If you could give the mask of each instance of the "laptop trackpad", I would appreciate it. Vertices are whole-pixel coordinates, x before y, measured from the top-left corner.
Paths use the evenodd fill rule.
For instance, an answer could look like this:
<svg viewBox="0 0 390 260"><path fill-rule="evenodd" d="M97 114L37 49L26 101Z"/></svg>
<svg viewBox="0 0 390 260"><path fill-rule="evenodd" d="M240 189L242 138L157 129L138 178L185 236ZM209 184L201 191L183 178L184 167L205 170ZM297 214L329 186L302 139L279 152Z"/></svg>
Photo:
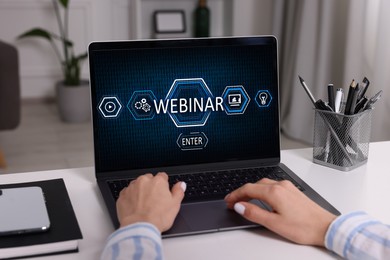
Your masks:
<svg viewBox="0 0 390 260"><path fill-rule="evenodd" d="M181 216L190 227L190 228L196 232L207 231L211 232L215 231L232 229L236 229L246 227L256 226L257 225L246 220L241 216L234 211L227 208L226 203L222 200L220 201L215 201L182 205L180 213ZM264 208L266 207L259 202L261 201L254 201L250 201Z"/></svg>

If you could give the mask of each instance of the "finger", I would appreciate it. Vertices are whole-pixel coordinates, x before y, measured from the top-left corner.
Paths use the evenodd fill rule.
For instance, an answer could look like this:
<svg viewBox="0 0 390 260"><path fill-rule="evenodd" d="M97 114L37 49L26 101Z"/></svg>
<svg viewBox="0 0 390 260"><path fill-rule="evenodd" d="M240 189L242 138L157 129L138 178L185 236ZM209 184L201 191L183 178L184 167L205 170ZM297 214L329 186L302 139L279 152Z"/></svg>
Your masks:
<svg viewBox="0 0 390 260"><path fill-rule="evenodd" d="M293 189L298 189L291 181L287 180L283 180L279 182L280 185L290 190Z"/></svg>
<svg viewBox="0 0 390 260"><path fill-rule="evenodd" d="M185 182L178 182L173 186L171 191L173 199L180 205L180 204L184 197L186 188L187 187Z"/></svg>
<svg viewBox="0 0 390 260"><path fill-rule="evenodd" d="M277 181L271 179L265 178L262 179L255 183L256 184L270 185L278 183ZM233 197L230 197L231 192L230 194L226 195L225 200L225 201L230 202L230 201L234 203L238 201L233 199L235 199L233 195ZM247 201L253 198L246 196L248 197L241 197L239 200ZM247 189L247 187L243 187L246 185L244 185L238 189L244 188ZM248 183L249 185L254 183ZM232 192L232 193L236 191L237 189L236 190ZM231 206L233 206L232 204Z"/></svg>
<svg viewBox="0 0 390 260"><path fill-rule="evenodd" d="M262 178L262 179L257 182L257 183L264 184L273 184L277 183L277 181L267 178Z"/></svg>
<svg viewBox="0 0 390 260"><path fill-rule="evenodd" d="M169 189L168 175L164 172L158 172L154 178L155 184L165 186L168 191Z"/></svg>
<svg viewBox="0 0 390 260"><path fill-rule="evenodd" d="M272 223L275 223L277 219L277 215L253 204L248 202L239 202L234 205L234 210L248 220L259 224L264 226L268 228L271 226L272 228Z"/></svg>
<svg viewBox="0 0 390 260"><path fill-rule="evenodd" d="M136 182L143 179L149 179L153 178L153 175L151 173L147 173L142 175L141 175L137 177L134 181L135 182Z"/></svg>
<svg viewBox="0 0 390 260"><path fill-rule="evenodd" d="M156 177L160 177L166 180L167 182L168 180L168 175L164 172L158 172L156 175Z"/></svg>
<svg viewBox="0 0 390 260"><path fill-rule="evenodd" d="M149 173L147 173L141 176L143 176L149 178L153 178L153 174Z"/></svg>
<svg viewBox="0 0 390 260"><path fill-rule="evenodd" d="M126 193L130 190L126 187L124 188L120 191L117 201L116 202L117 206L118 204L118 202L124 200L125 200L126 196Z"/></svg>
<svg viewBox="0 0 390 260"><path fill-rule="evenodd" d="M255 184L256 186L259 184L248 183L244 185L233 191L225 197L225 200L228 202L236 202L239 200L247 200L249 199L248 192L249 189L254 189Z"/></svg>
<svg viewBox="0 0 390 260"><path fill-rule="evenodd" d="M258 184L260 183L254 184L250 183L245 185L234 191L228 196L225 199L229 208L231 208L234 204L235 203L239 201L248 201L251 199L256 199L261 200L271 205L271 208L273 203L273 202L269 203L273 198L269 195L273 188L274 190L276 186L279 186L276 184L272 185L264 184Z"/></svg>
<svg viewBox="0 0 390 260"><path fill-rule="evenodd" d="M120 199L123 195L124 197L124 193L126 192L127 187L125 187L120 191L119 196Z"/></svg>

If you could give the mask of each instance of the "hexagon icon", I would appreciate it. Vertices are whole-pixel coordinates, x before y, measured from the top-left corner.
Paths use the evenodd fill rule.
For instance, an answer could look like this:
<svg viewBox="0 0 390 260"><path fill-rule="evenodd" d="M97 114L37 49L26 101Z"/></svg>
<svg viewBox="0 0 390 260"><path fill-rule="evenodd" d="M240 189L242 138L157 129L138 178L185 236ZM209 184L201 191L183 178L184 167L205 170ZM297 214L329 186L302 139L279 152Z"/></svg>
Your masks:
<svg viewBox="0 0 390 260"><path fill-rule="evenodd" d="M122 106L117 97L113 96L109 96L111 97L103 97L103 98L99 104L98 108L103 117L108 118L116 118L119 114L122 108Z"/></svg>
<svg viewBox="0 0 390 260"><path fill-rule="evenodd" d="M256 95L255 100L257 104L260 108L267 107L269 106L272 100L272 96L268 90L259 90Z"/></svg>
<svg viewBox="0 0 390 260"><path fill-rule="evenodd" d="M224 107L225 107L225 111L227 115L237 115L245 113L245 111L250 101L250 98L245 89L242 85L238 85L236 86L227 86L224 91L222 95Z"/></svg>
<svg viewBox="0 0 390 260"><path fill-rule="evenodd" d="M180 149L184 151L193 150L200 150L204 149L207 145L208 143L208 139L205 133L201 132L192 132L188 134L185 134L181 133L178 138L176 142Z"/></svg>
<svg viewBox="0 0 390 260"><path fill-rule="evenodd" d="M149 120L153 119L156 113L153 105L156 98L154 94L151 90L142 90L140 91L134 91L127 105L127 107L130 112L136 120Z"/></svg>
<svg viewBox="0 0 390 260"><path fill-rule="evenodd" d="M202 78L193 78L189 79L176 79L173 83L171 87L166 96L165 100L178 99L182 98L188 100L193 99L203 100L204 103L209 97L212 98L213 96L210 90L205 82ZM210 110L206 111L191 111L183 113L172 113L171 111L168 113L174 123L178 127L185 127L204 126L206 123L211 112Z"/></svg>

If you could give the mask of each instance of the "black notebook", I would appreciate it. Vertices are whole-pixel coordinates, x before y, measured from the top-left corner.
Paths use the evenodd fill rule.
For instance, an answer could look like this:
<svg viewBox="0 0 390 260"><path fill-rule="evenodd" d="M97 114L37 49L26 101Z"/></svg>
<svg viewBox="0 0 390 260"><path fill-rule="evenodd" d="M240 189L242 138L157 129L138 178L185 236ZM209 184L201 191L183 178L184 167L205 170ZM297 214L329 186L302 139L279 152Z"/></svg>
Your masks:
<svg viewBox="0 0 390 260"><path fill-rule="evenodd" d="M51 254L74 252L78 252L78 240L82 238L82 234L79 226L63 179L54 179L52 180L13 184L0 185L0 189L21 187L36 186L41 187L44 194L49 217L51 224L50 228L47 232L5 236L0 238L0 254L1 258L14 258L35 256Z"/></svg>

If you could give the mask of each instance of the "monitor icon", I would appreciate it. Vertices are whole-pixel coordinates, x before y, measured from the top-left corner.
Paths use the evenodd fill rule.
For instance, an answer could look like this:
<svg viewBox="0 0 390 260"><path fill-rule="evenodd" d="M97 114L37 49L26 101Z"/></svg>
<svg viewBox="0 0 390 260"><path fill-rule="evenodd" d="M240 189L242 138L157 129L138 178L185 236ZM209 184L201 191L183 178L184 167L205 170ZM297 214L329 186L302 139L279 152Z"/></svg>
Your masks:
<svg viewBox="0 0 390 260"><path fill-rule="evenodd" d="M241 99L241 94L237 93L238 94L229 94L228 97L228 102L231 107L236 107L240 106L242 102Z"/></svg>

